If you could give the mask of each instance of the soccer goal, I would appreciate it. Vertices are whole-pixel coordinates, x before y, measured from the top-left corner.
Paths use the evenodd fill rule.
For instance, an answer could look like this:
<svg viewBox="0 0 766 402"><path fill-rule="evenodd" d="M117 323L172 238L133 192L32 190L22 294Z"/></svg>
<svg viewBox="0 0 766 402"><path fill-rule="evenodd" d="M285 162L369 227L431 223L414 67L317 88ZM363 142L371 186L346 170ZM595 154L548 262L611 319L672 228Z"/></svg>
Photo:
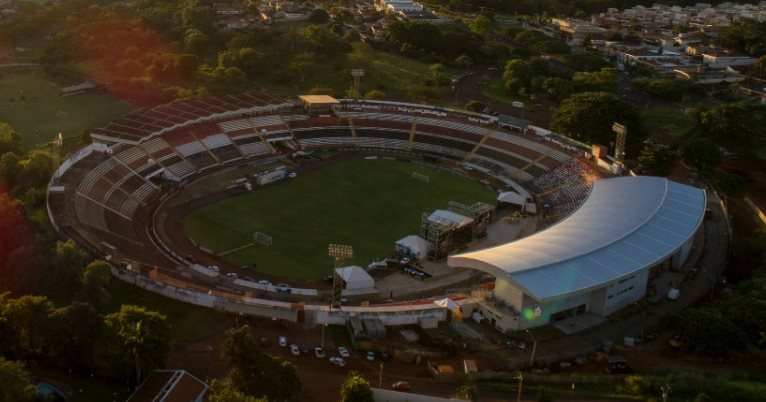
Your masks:
<svg viewBox="0 0 766 402"><path fill-rule="evenodd" d="M426 175L415 172L412 172L412 178L418 180L428 183L430 182L430 177Z"/></svg>
<svg viewBox="0 0 766 402"><path fill-rule="evenodd" d="M271 246L272 244L272 237L263 233L259 232L256 232L253 237L254 242L267 246Z"/></svg>

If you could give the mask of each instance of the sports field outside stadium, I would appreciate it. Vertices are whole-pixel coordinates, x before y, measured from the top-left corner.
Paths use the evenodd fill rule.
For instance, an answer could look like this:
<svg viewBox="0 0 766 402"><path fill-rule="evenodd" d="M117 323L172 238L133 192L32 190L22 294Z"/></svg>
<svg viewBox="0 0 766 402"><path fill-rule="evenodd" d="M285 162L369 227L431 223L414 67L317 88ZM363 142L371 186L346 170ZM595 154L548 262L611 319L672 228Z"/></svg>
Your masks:
<svg viewBox="0 0 766 402"><path fill-rule="evenodd" d="M496 195L486 187L473 180L428 166L382 159L370 160L357 159L344 161L260 188L253 192L227 199L194 211L183 219L183 226L188 236L201 246L220 253L251 245L220 257L237 265L256 265L256 272L292 279L317 279L329 274L333 261L326 255L329 242L353 245L354 258L347 262L365 267L373 260L387 256L392 252L394 242L408 234L418 234L422 213L446 207L449 200L469 204L479 201L492 203ZM274 238L271 247L253 242L254 232L262 232ZM413 171L429 177L429 183L413 178Z"/></svg>

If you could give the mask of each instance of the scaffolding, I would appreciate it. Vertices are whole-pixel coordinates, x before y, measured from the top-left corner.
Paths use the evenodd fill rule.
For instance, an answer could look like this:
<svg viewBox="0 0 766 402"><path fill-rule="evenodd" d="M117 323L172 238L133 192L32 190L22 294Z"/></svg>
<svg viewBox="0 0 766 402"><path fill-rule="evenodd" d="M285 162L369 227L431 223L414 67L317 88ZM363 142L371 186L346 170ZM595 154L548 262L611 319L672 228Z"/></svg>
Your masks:
<svg viewBox="0 0 766 402"><path fill-rule="evenodd" d="M430 213L423 213L421 221L421 225L420 236L433 244L433 249L428 253L429 259L438 259L447 255L451 249L452 245L452 237L457 228L457 224L448 220L434 216Z"/></svg>
<svg viewBox="0 0 766 402"><path fill-rule="evenodd" d="M455 213L472 218L473 220L473 235L478 238L482 238L486 237L487 226L491 220L492 215L495 209L495 206L481 202L477 202L469 206L455 201L448 201L448 210Z"/></svg>

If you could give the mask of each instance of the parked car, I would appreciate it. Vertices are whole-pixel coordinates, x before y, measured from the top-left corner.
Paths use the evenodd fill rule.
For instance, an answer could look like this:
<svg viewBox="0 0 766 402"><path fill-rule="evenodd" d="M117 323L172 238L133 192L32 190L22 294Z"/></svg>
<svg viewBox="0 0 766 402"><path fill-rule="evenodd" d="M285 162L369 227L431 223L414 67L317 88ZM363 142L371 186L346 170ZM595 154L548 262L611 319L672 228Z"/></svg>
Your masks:
<svg viewBox="0 0 766 402"><path fill-rule="evenodd" d="M366 360L370 361L374 361L375 359L375 352L373 351L368 351L366 355Z"/></svg>
<svg viewBox="0 0 766 402"><path fill-rule="evenodd" d="M272 284L270 281L266 280L259 280L258 283L262 285L269 286L273 285Z"/></svg>
<svg viewBox="0 0 766 402"><path fill-rule="evenodd" d="M301 352L299 346L296 344L291 344L290 347L290 351L292 355L296 356L300 356Z"/></svg>
<svg viewBox="0 0 766 402"><path fill-rule="evenodd" d="M315 347L314 350L314 352L317 358L322 358L326 357L326 354L323 348L321 347Z"/></svg>
<svg viewBox="0 0 766 402"><path fill-rule="evenodd" d="M329 360L331 364L341 367L345 366L346 363L344 359L340 357L331 357Z"/></svg>
<svg viewBox="0 0 766 402"><path fill-rule="evenodd" d="M410 391L411 387L409 383L405 381L399 381L392 384L392 389L399 391Z"/></svg>
<svg viewBox="0 0 766 402"><path fill-rule="evenodd" d="M207 268L210 269L212 271L216 272L220 272L220 270L218 266L214 265L211 265Z"/></svg>
<svg viewBox="0 0 766 402"><path fill-rule="evenodd" d="M233 272L230 272L226 274L226 276L233 279L237 279L238 278L238 274Z"/></svg>
<svg viewBox="0 0 766 402"><path fill-rule="evenodd" d="M285 336L280 336L278 339L279 346L282 347L287 347L287 340Z"/></svg>
<svg viewBox="0 0 766 402"><path fill-rule="evenodd" d="M351 355L346 347L338 347L338 349L337 349L340 356L344 358L347 358Z"/></svg>

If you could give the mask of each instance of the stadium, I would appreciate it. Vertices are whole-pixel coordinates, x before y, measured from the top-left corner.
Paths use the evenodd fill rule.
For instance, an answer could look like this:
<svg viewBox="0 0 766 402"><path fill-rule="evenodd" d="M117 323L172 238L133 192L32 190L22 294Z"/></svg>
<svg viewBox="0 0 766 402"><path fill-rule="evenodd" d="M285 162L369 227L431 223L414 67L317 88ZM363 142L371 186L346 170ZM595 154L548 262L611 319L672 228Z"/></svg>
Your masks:
<svg viewBox="0 0 766 402"><path fill-rule="evenodd" d="M343 323L355 316L378 319L386 325L415 324L477 314L505 333L589 314L603 318L644 297L662 272L681 268L696 240L707 204L704 191L661 178L641 177L611 177L604 160L588 161L589 149L518 120L415 104L303 96L291 101L253 92L237 95L178 101L128 115L90 133L93 142L66 159L56 171L48 188L48 213L58 233L112 264L115 277L169 297L216 309L307 323ZM463 289L459 295L447 289Z"/></svg>

